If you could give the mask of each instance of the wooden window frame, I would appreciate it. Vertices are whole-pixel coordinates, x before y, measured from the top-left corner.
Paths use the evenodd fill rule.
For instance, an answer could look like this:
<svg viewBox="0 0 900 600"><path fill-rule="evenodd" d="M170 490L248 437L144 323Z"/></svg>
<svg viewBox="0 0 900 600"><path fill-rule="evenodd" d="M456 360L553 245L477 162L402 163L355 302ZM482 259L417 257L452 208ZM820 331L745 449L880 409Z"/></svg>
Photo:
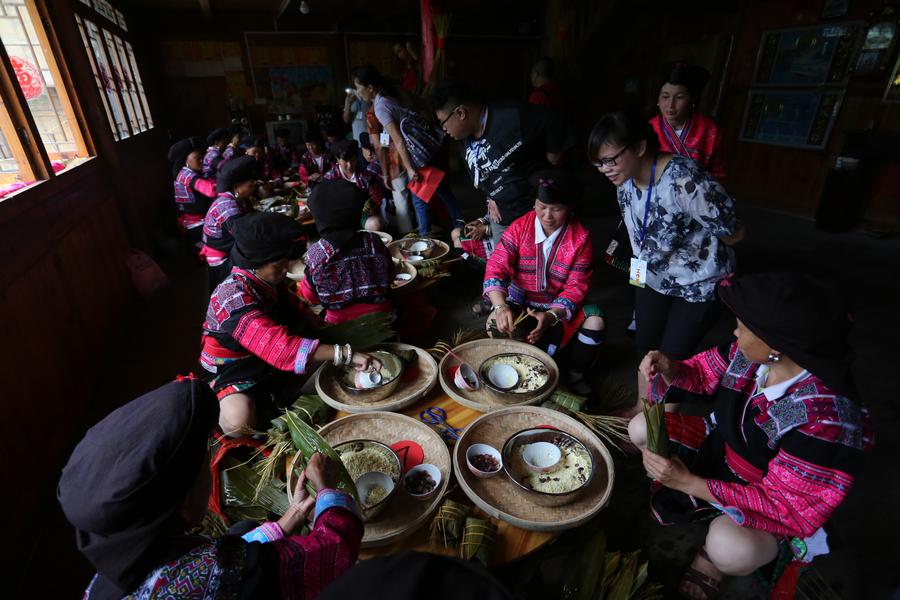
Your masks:
<svg viewBox="0 0 900 600"><path fill-rule="evenodd" d="M55 176L49 156L36 123L20 85L5 46L0 42L0 97L5 109L0 111L0 126L19 169L20 180L38 182L50 179ZM86 159L96 155L95 148L87 127L82 106L76 94L72 79L64 60L60 45L51 22L46 4L35 0L24 0L24 5L31 20L40 45L47 59L48 68L56 84L64 91L60 98L78 154Z"/></svg>
<svg viewBox="0 0 900 600"><path fill-rule="evenodd" d="M150 110L149 103L146 99L146 90L142 84L143 80L140 76L136 57L132 60L122 60L133 56L133 43L129 31L116 20L111 19L91 5L90 7L79 1L72 3L73 12L80 17L87 28L87 22L92 22L99 30L99 42L106 59L112 70L114 64L119 64L123 75L129 75L137 98L135 103L129 90L122 89L127 85L125 81L115 82L115 92L124 116L124 122L127 132L118 141L147 132L155 127L155 121ZM125 48L126 42L132 49L131 56L122 56L115 46L117 38ZM108 1L117 16L123 15L116 2ZM116 125L110 121L109 126L115 133ZM112 49L107 35L112 36ZM90 60L95 61L94 56L88 56ZM91 53L90 49L86 47L84 51ZM111 78L115 73L110 73Z"/></svg>

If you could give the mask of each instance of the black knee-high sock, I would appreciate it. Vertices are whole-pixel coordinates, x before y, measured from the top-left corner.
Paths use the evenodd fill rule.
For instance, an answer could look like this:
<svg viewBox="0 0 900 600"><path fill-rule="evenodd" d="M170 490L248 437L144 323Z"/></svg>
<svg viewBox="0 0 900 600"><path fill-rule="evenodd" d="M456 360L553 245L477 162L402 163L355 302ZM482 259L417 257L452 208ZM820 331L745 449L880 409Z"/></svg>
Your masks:
<svg viewBox="0 0 900 600"><path fill-rule="evenodd" d="M592 330L581 328L571 342L570 367L571 371L577 372L583 374L589 370L599 347L606 338L606 330Z"/></svg>

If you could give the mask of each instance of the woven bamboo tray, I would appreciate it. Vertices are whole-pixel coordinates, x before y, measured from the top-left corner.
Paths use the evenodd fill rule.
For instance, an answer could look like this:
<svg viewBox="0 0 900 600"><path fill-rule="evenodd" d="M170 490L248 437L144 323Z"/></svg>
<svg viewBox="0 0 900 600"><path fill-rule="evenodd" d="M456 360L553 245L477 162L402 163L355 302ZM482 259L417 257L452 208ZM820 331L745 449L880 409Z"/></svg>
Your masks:
<svg viewBox="0 0 900 600"><path fill-rule="evenodd" d="M424 462L434 464L441 470L442 478L440 488L430 502L417 500L409 496L404 489L400 489L383 511L366 524L362 544L363 548L376 547L392 543L410 534L428 522L443 499L451 476L451 457L446 445L439 435L428 426L408 416L387 412L369 412L340 418L326 425L320 430L320 434L332 445L356 439L371 439L390 445L399 441L412 440L419 444L424 452Z"/></svg>
<svg viewBox="0 0 900 600"><path fill-rule="evenodd" d="M351 395L342 389L337 381L335 367L329 363L324 364L315 374L315 386L318 394L326 404L340 411L355 413L378 411L397 411L412 405L433 389L437 381L437 364L433 357L424 350L407 344L397 343L383 343L373 349L396 350L415 350L418 356L417 364L406 367L401 377L400 383L392 395L378 402L367 401L364 395L358 396Z"/></svg>
<svg viewBox="0 0 900 600"><path fill-rule="evenodd" d="M454 348L452 352L473 367L477 373L483 361L495 355L506 353L518 353L536 357L545 363L549 371L550 383L544 391L538 394L523 394L518 398L506 401L499 398L483 384L478 390L470 391L461 389L454 384L450 370L460 364L459 360L449 353L444 356L439 365L439 380L443 389L453 400L466 407L482 412L486 412L512 406L522 406L538 404L548 397L556 389L559 379L559 369L552 357L533 345L515 340L487 338L468 342Z"/></svg>
<svg viewBox="0 0 900 600"><path fill-rule="evenodd" d="M560 531L576 527L596 516L609 500L614 482L614 468L611 456L602 441L585 425L557 411L537 407L523 406L496 410L481 416L470 424L455 445L453 460L457 480L464 492L477 507L490 515L523 529L538 531ZM575 436L590 448L594 463L594 476L587 488L572 502L563 506L551 508L537 505L531 500L529 493L515 485L504 472L488 479L477 479L468 469L465 452L473 443L485 443L501 450L506 440L515 432L547 424Z"/></svg>
<svg viewBox="0 0 900 600"><path fill-rule="evenodd" d="M435 245L431 254L426 258L429 260L446 258L450 251L450 246L445 242L435 239L430 239ZM400 251L401 244L406 240L402 238L386 244L392 255L398 259L405 260Z"/></svg>

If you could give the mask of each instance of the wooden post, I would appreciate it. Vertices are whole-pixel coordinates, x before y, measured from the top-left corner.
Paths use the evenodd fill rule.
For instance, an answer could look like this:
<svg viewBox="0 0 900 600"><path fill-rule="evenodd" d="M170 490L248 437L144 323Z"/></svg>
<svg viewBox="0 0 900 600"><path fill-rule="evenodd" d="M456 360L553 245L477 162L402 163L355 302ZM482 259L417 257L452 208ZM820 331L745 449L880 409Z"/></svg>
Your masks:
<svg viewBox="0 0 900 600"><path fill-rule="evenodd" d="M421 58L423 85L427 85L431 77L434 64L435 44L434 38L433 23L432 4L431 0L420 0L420 5L422 28L422 49Z"/></svg>

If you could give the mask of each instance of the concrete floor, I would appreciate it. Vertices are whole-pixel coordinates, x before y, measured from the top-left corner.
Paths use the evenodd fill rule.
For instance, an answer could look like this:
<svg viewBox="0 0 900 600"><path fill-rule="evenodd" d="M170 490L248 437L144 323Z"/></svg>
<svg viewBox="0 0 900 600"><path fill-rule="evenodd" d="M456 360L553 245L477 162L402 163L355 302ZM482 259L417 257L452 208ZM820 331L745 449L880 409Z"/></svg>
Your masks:
<svg viewBox="0 0 900 600"><path fill-rule="evenodd" d="M864 397L875 418L876 448L869 457L866 470L829 526L832 554L817 560L815 566L841 598L885 598L900 586L900 510L900 479L895 459L900 449L900 404L890 378L897 365L898 303L900 296L900 239L878 239L863 233L825 234L815 229L813 222L743 206L739 207L749 234L738 250L740 271L789 270L825 273L842 280L859 307L854 340L860 358L858 372ZM186 255L160 253L160 260L173 282L150 303L135 305L129 326L104 372L112 374L99 392L95 409L83 419L84 429L116 406L171 379L176 374L198 370L199 329L205 308L205 278L202 266ZM668 596L703 539L703 526L658 527L647 517L648 483L638 456L616 456L616 485L610 504L599 517L606 532L608 549L643 549L650 562L650 577L665 584ZM624 330L631 316L631 293L623 275L601 263L596 264L591 298L605 309L610 333L599 354L595 390L623 389L633 398L638 357ZM75 551L72 532L63 519L55 502L48 498L49 527L40 534L35 557L51 551L66 568L48 587L55 595L80 593L90 576L90 567ZM445 338L458 329L483 328L483 318L473 316L469 308L480 292L479 275L460 273L436 286L432 298L442 313L432 334ZM617 222L610 188L595 181L587 196L591 200L580 216L592 233L597 257L604 250ZM724 598L762 598L762 588L750 577L730 580L724 587ZM466 217L478 216L482 201L463 182L455 186ZM734 322L724 316L703 343L705 348L728 338ZM515 584L518 565L501 573L508 582ZM596 408L615 409L603 396L592 399ZM35 560L26 578L40 572L42 561Z"/></svg>

